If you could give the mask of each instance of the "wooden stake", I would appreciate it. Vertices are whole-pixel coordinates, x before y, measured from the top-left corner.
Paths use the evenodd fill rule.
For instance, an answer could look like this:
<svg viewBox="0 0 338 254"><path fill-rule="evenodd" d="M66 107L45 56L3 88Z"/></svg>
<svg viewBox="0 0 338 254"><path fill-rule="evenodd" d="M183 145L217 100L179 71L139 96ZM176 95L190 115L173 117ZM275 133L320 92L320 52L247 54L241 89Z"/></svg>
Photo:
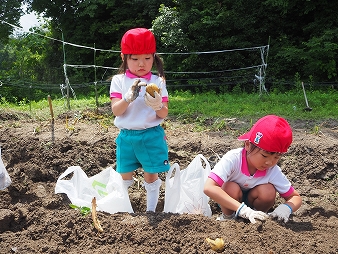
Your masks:
<svg viewBox="0 0 338 254"><path fill-rule="evenodd" d="M54 115L53 111L52 102L50 95L48 95L48 100L50 111L51 117L51 121L52 137L52 141L53 143L55 138L54 135Z"/></svg>

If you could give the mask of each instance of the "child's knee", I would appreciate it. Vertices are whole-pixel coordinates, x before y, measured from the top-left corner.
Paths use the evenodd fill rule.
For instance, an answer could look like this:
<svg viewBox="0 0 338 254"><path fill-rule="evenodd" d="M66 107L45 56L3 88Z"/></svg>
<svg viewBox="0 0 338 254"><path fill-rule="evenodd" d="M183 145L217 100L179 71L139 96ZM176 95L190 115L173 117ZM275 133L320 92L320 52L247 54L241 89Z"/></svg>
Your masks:
<svg viewBox="0 0 338 254"><path fill-rule="evenodd" d="M223 184L222 188L228 195L237 200L241 200L243 193L242 195L242 191L240 187L237 183L233 182L227 182Z"/></svg>
<svg viewBox="0 0 338 254"><path fill-rule="evenodd" d="M273 204L276 198L276 190L274 186L272 184L268 183L269 184L265 184L261 186L260 185L259 193L258 195L260 200L263 200L268 203L273 202Z"/></svg>

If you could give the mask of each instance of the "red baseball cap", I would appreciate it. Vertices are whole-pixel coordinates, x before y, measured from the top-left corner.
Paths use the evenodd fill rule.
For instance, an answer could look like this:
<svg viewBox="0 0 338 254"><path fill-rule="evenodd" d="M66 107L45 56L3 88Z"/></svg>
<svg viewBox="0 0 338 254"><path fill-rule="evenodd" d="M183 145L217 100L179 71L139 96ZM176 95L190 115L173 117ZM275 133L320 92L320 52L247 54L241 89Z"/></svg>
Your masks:
<svg viewBox="0 0 338 254"><path fill-rule="evenodd" d="M151 54L156 52L156 43L154 35L151 31L145 28L135 28L127 31L123 36L121 42L121 52L124 54Z"/></svg>
<svg viewBox="0 0 338 254"><path fill-rule="evenodd" d="M260 148L266 151L271 152L285 153L288 149L292 142L292 131L290 126L287 121L283 118L275 115L268 115L258 120L252 127L250 131L245 134L238 137L238 140L243 141L248 140L255 145Z"/></svg>

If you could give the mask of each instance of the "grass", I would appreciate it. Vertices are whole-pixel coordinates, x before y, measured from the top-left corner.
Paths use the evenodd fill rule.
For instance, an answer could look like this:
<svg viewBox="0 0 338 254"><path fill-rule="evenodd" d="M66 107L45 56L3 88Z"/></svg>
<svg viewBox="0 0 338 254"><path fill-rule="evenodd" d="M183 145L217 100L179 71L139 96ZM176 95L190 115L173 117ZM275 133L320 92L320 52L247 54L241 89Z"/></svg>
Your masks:
<svg viewBox="0 0 338 254"><path fill-rule="evenodd" d="M177 91L170 93L169 112L168 118L173 118L185 123L193 123L202 126L212 122L214 129L224 129L226 124L224 119L235 118L239 118L252 123L261 117L268 114L274 114L279 115L289 120L313 120L318 122L338 118L338 92L335 90L328 92L313 91L307 92L307 98L312 111L305 111L306 106L304 96L302 92L274 93L260 95L243 93L239 94L217 94L213 92L194 94L187 91ZM33 119L44 120L50 119L51 115L47 98L41 101L35 102L21 102L14 104L9 103L2 98L0 106L0 112L19 112L27 114ZM71 99L69 103L72 112L96 109L96 101L94 97L78 97L78 99ZM57 99L52 101L53 112L55 117L68 111L67 102L63 99ZM110 101L108 96L101 96L97 99L100 106L108 104ZM108 107L108 112L106 117L114 119Z"/></svg>
<svg viewBox="0 0 338 254"><path fill-rule="evenodd" d="M306 120L320 119L337 118L338 114L338 92L332 93L323 93L317 91L307 94L309 105L313 111L305 111L306 105L303 94L299 94L291 92L284 94L265 94L261 96L257 94L221 94L219 95L214 93L194 94L187 92L177 92L170 96L170 114L182 117L186 117L203 116L217 118L221 117L232 118L254 118L256 119L268 114L274 114L279 115L291 120L301 119Z"/></svg>
<svg viewBox="0 0 338 254"><path fill-rule="evenodd" d="M0 112L17 112L22 113L28 115L32 118L38 120L46 120L51 119L51 110L47 98L40 101L23 102L15 103L9 103L5 100L2 100L2 103L0 105ZM81 112L87 110L91 110L96 109L96 101L94 97L85 97L77 99L70 99L69 103L70 105L70 110L73 112ZM68 106L66 99L57 99L52 101L52 110L55 118L60 115L69 111ZM101 106L109 102L109 98L105 96L98 97L98 102Z"/></svg>

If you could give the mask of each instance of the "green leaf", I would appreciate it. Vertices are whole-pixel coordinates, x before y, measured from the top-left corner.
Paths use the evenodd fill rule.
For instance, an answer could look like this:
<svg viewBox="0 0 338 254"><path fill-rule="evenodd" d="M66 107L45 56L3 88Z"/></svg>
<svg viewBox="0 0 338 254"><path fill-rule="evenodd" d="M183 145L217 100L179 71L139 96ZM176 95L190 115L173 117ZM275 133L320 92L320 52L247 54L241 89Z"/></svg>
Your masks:
<svg viewBox="0 0 338 254"><path fill-rule="evenodd" d="M69 204L69 205L72 209L76 209L79 210L80 214L83 216L87 215L88 214L92 211L91 210L89 207L81 207L73 204Z"/></svg>
<svg viewBox="0 0 338 254"><path fill-rule="evenodd" d="M88 207L81 207L80 210L81 215L84 216L85 216L90 213L91 209Z"/></svg>
<svg viewBox="0 0 338 254"><path fill-rule="evenodd" d="M69 204L69 206L73 209L79 209L80 207L76 205L72 204Z"/></svg>

